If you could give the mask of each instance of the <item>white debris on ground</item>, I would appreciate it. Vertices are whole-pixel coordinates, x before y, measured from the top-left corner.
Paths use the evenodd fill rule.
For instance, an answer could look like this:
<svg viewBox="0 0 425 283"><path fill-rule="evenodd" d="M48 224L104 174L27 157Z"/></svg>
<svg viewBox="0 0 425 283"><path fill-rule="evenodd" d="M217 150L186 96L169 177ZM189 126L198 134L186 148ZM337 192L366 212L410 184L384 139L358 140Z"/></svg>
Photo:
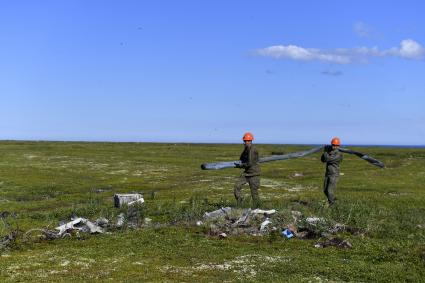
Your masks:
<svg viewBox="0 0 425 283"><path fill-rule="evenodd" d="M268 225L272 223L269 219L270 218L266 218L266 220L265 221L261 223L260 228L260 232L265 232L267 227L268 227Z"/></svg>
<svg viewBox="0 0 425 283"><path fill-rule="evenodd" d="M223 207L219 209L211 212L205 212L204 217L206 219L210 219L219 218L217 217L223 216L229 213L232 209L231 207Z"/></svg>
<svg viewBox="0 0 425 283"><path fill-rule="evenodd" d="M323 241L319 243L322 247L333 246L343 248L351 248L351 244L341 239L334 236L340 232L347 232L354 235L360 233L360 229L348 226L338 223L333 223L325 218L312 216L308 217L304 217L300 211L283 211L279 213L274 209L267 210L259 209L243 209L226 207L210 212L205 212L203 221L196 221L196 226L204 226L209 229L205 230L207 235L224 239L231 236L243 235L262 236L277 232L283 237L289 239L293 237L300 239L319 239Z"/></svg>
<svg viewBox="0 0 425 283"><path fill-rule="evenodd" d="M265 216L269 216L275 214L276 212L276 210L274 209L270 210L266 210L258 209L258 208L250 212L253 214L264 214Z"/></svg>
<svg viewBox="0 0 425 283"><path fill-rule="evenodd" d="M142 204L144 203L144 199L142 195L138 193L133 193L135 194L115 194L114 197L114 203L115 207L120 208L124 206L125 205L131 206L135 204Z"/></svg>
<svg viewBox="0 0 425 283"><path fill-rule="evenodd" d="M96 224L84 218L78 217L69 222L59 226L54 229L59 230L58 235L58 236L62 236L66 233L72 230L81 231L87 231L93 234L96 233L102 233L104 232L102 228Z"/></svg>

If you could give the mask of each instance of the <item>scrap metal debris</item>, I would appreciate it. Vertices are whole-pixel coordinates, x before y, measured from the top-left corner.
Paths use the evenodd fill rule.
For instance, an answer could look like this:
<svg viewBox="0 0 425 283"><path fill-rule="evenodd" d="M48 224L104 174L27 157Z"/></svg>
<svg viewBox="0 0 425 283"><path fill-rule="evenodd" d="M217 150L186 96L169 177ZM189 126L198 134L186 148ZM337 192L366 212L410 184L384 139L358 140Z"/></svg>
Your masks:
<svg viewBox="0 0 425 283"><path fill-rule="evenodd" d="M310 239L325 239L325 241L319 243L321 247L336 246L346 248L351 248L351 244L343 239L334 237L341 232L347 232L353 235L358 234L360 230L340 223L336 223L332 224L330 220L320 217L303 217L302 213L298 211L286 211L278 212L274 209L268 210L257 209L253 210L249 209L242 209L226 207L210 212L204 213L204 221L197 221L196 226L208 226L207 234L221 238L223 233L229 236L241 235L262 236L278 231L284 237L289 238L296 238L305 240Z"/></svg>
<svg viewBox="0 0 425 283"><path fill-rule="evenodd" d="M227 238L227 234L225 233L221 233L220 235L219 233L219 238L222 239Z"/></svg>
<svg viewBox="0 0 425 283"><path fill-rule="evenodd" d="M140 227L140 222L141 218L139 209L135 207L129 207L127 211L126 219L127 221L127 226L131 228L137 228L139 225Z"/></svg>
<svg viewBox="0 0 425 283"><path fill-rule="evenodd" d="M86 218L80 217L72 217L71 221L61 222L56 228L52 229L48 227L30 229L24 233L17 229L4 236L0 237L0 250L11 246L16 240L18 238L27 242L30 242L42 240L52 240L67 237L79 236L83 233L100 234L107 232L109 230L128 228L136 229L145 226L151 225L153 219L147 218L142 218L140 207L133 205L135 204L144 202L142 195L138 194L130 194L126 195L114 195L115 204L120 206L127 205L128 208L126 213L121 213L117 216L115 222L104 217L100 217L93 222ZM9 228L10 226L7 222L6 218L17 216L13 213L5 211L0 212L0 218L4 223L5 226Z"/></svg>
<svg viewBox="0 0 425 283"><path fill-rule="evenodd" d="M251 208L244 210L241 216L233 225L234 227L239 226L245 226L249 224L249 219L251 212Z"/></svg>
<svg viewBox="0 0 425 283"><path fill-rule="evenodd" d="M206 219L212 219L217 218L221 216L227 215L233 209L230 207L223 207L219 209L211 212L205 212L204 217Z"/></svg>
<svg viewBox="0 0 425 283"><path fill-rule="evenodd" d="M258 208L250 212L253 214L262 214L266 216L267 217L268 217L276 213L276 210L274 209L270 210L266 210L258 209Z"/></svg>
<svg viewBox="0 0 425 283"><path fill-rule="evenodd" d="M269 219L270 218L266 218L266 220L261 223L260 228L260 232L265 232L267 227L268 227L268 225L272 223Z"/></svg>
<svg viewBox="0 0 425 283"><path fill-rule="evenodd" d="M95 224L103 228L106 228L108 226L109 222L109 220L103 217L99 218L95 221Z"/></svg>
<svg viewBox="0 0 425 283"><path fill-rule="evenodd" d="M91 234L98 233L104 233L103 229L101 227L94 223L84 218L78 217L76 218L75 218L69 222L59 226L55 228L55 229L59 231L57 236L61 236L74 230L75 231L83 231L83 232L87 231L91 233Z"/></svg>
<svg viewBox="0 0 425 283"><path fill-rule="evenodd" d="M224 233L227 235L235 235L246 234L254 236L261 236L277 229L276 227L269 227L273 220L269 219L276 213L276 210L263 210L259 209L251 210L250 208L246 209L241 209L226 207L210 212L206 212L204 215L204 222L198 222L198 225L209 225L209 235L221 237L220 235Z"/></svg>
<svg viewBox="0 0 425 283"><path fill-rule="evenodd" d="M117 218L116 225L116 227L120 228L123 227L125 220L125 215L124 213L120 213Z"/></svg>
<svg viewBox="0 0 425 283"><path fill-rule="evenodd" d="M299 211L291 211L292 218L294 219L294 223L298 221L302 216L302 213Z"/></svg>
<svg viewBox="0 0 425 283"><path fill-rule="evenodd" d="M144 203L144 199L142 195L137 193L133 194L115 194L114 197L114 203L115 207L120 208L125 205L130 206L134 205L135 204L140 204Z"/></svg>

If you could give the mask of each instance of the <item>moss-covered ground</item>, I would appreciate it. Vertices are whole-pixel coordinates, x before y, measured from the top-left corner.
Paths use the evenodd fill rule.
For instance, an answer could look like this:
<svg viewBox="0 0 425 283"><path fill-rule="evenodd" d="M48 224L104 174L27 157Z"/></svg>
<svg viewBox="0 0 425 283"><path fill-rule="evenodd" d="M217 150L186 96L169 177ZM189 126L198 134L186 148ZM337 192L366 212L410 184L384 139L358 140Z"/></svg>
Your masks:
<svg viewBox="0 0 425 283"><path fill-rule="evenodd" d="M75 215L92 219L102 216L112 219L121 211L113 208L113 193L142 192L146 201L143 214L153 220L153 225L137 230L126 229L108 234L93 235L48 241L17 241L10 247L0 250L0 281L19 282L76 282L99 281L126 282L362 282L425 282L425 149L370 147L357 149L383 161L388 168L381 170L354 156L345 155L337 191L338 202L333 208L325 208L322 184L324 168L319 153L300 159L274 162L262 165L262 185L259 193L263 201L262 208L283 211L297 210L308 216L316 216L361 229L361 234L352 235L347 233L343 235L352 245L353 249L341 249L336 247L314 248L316 240L286 239L277 234L261 237L242 235L221 239L205 235L204 228L191 225L205 213L223 206L235 206L232 186L240 173L239 169L228 169L213 171L201 171L200 163L237 160L243 145L204 144L106 143L52 142L5 142L0 142L0 212L6 212L0 222L0 237L15 229L26 231L32 228L53 227ZM262 157L278 151L287 153L310 148L306 146L273 145L257 145ZM249 200L249 188L243 190Z"/></svg>

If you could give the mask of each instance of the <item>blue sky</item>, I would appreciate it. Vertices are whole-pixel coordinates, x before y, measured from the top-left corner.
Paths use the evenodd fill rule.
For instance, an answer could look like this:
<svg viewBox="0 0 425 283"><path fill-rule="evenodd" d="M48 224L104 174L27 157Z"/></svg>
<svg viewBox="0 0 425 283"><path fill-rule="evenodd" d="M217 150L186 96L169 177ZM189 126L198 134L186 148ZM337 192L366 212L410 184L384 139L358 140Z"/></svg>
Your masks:
<svg viewBox="0 0 425 283"><path fill-rule="evenodd" d="M424 1L254 1L0 1L0 95L2 108L0 112L0 139L204 142L240 142L244 131L252 131L258 143L326 143L334 136L339 136L345 144L392 144L423 145L425 133L425 22Z"/></svg>

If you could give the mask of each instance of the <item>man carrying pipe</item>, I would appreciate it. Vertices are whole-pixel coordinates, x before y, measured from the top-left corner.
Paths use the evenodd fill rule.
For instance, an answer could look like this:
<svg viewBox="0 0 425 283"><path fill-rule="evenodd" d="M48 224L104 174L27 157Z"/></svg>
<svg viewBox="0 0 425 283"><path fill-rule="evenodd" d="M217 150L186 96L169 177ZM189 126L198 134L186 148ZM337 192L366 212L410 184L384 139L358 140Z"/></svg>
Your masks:
<svg viewBox="0 0 425 283"><path fill-rule="evenodd" d="M339 138L336 137L331 140L331 145L324 146L324 151L321 157L321 161L326 164L326 171L324 181L324 192L327 198L329 206L333 205L335 201L335 192L337 183L339 176L339 165L343 158L342 153L338 150L341 144Z"/></svg>
<svg viewBox="0 0 425 283"><path fill-rule="evenodd" d="M235 166L238 168L243 168L244 172L238 179L234 187L234 195L236 199L238 206L241 205L243 200L241 192L242 186L248 183L250 187L253 205L255 209L259 206L260 202L258 192L260 185L260 174L259 155L257 149L251 144L255 137L250 133L248 132L243 135L244 149L240 157L240 163L235 161Z"/></svg>

